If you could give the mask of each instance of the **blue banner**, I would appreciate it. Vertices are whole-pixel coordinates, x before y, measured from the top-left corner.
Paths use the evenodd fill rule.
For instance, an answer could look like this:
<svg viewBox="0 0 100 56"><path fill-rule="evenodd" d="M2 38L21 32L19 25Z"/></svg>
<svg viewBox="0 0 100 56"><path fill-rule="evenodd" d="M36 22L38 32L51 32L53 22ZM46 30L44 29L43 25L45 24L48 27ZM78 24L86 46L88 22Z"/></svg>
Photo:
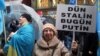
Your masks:
<svg viewBox="0 0 100 56"><path fill-rule="evenodd" d="M75 5L76 4L76 0L69 0L69 4Z"/></svg>

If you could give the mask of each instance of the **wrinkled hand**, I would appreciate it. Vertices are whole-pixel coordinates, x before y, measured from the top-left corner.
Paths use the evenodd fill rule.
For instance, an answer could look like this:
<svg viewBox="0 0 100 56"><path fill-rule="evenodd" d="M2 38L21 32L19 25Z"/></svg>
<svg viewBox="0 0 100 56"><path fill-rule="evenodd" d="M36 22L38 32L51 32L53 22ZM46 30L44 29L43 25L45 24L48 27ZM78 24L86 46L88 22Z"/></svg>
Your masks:
<svg viewBox="0 0 100 56"><path fill-rule="evenodd" d="M3 54L3 50L1 48L0 50L0 54Z"/></svg>
<svg viewBox="0 0 100 56"><path fill-rule="evenodd" d="M76 50L78 47L78 43L75 41L73 41L72 44L72 50Z"/></svg>
<svg viewBox="0 0 100 56"><path fill-rule="evenodd" d="M5 56L4 51L3 53L3 49L0 49L0 56Z"/></svg>

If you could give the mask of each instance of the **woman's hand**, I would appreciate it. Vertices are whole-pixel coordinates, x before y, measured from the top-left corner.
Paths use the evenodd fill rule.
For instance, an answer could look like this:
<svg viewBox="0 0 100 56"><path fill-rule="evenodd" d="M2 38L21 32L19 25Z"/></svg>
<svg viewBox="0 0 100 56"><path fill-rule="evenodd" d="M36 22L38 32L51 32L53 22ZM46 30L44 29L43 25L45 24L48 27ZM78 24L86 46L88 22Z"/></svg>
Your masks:
<svg viewBox="0 0 100 56"><path fill-rule="evenodd" d="M7 40L7 41L11 39L11 35L12 36L16 33L12 32L11 32L8 37Z"/></svg>
<svg viewBox="0 0 100 56"><path fill-rule="evenodd" d="M11 32L9 36L10 37L14 35L16 33L12 32Z"/></svg>
<svg viewBox="0 0 100 56"><path fill-rule="evenodd" d="M72 44L72 50L77 50L78 48L78 43L75 41L73 41Z"/></svg>
<svg viewBox="0 0 100 56"><path fill-rule="evenodd" d="M3 54L3 50L1 48L0 50L0 54Z"/></svg>
<svg viewBox="0 0 100 56"><path fill-rule="evenodd" d="M4 51L3 53L3 49L0 49L0 56L5 56Z"/></svg>

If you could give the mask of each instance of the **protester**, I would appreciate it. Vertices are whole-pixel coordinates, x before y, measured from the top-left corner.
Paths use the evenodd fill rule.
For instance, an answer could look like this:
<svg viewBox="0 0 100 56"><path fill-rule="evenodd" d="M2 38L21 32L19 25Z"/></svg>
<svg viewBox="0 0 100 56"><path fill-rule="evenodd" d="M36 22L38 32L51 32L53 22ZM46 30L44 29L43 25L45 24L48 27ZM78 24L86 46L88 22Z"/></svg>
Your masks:
<svg viewBox="0 0 100 56"><path fill-rule="evenodd" d="M34 45L35 39L34 26L31 24L32 20L31 16L28 14L24 13L24 15L23 13L19 19L20 28L15 32L11 32L9 36L10 38L5 45L3 51L7 56L32 56L32 52ZM1 49L0 51L2 51Z"/></svg>
<svg viewBox="0 0 100 56"><path fill-rule="evenodd" d="M42 38L39 39L35 45L34 52L34 56L69 56L70 55L68 50L64 45L58 38L57 35L57 31L53 24L47 23L45 24L44 24L42 32Z"/></svg>

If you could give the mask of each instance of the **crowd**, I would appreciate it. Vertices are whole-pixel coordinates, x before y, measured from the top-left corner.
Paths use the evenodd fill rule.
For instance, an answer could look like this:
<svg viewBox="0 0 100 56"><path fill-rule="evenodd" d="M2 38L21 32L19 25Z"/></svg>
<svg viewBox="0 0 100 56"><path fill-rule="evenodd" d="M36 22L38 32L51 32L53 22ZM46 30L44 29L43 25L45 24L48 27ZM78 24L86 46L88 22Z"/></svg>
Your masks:
<svg viewBox="0 0 100 56"><path fill-rule="evenodd" d="M35 43L35 34L34 30L35 30L33 25L32 24L32 17L28 14L25 13L21 15L18 21L17 25L18 25L16 29L15 24L13 28L13 25L14 23L10 25L13 29L14 27L14 31L11 31L7 39L7 41L4 46L3 49L0 49L0 56L2 55L3 56L3 55L6 56L96 56L97 42L97 37L96 33L84 33L76 32L75 39L73 42L72 38L73 40L72 32L64 31L58 31L54 25L50 23L45 23L43 26L42 31L42 35Z"/></svg>

